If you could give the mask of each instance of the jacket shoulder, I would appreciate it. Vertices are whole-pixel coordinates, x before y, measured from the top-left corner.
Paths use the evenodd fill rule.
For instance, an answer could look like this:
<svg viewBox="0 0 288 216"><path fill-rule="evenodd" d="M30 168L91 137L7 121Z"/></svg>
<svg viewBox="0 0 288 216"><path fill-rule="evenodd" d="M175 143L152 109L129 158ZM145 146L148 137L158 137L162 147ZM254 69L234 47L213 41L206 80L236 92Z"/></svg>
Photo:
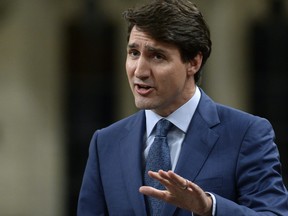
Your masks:
<svg viewBox="0 0 288 216"><path fill-rule="evenodd" d="M145 112L142 110L139 111L125 118L119 120L104 128L97 130L96 132L100 133L103 135L107 135L112 136L120 133L120 134L126 131L128 131L132 128L136 126L136 124L138 124L142 122L144 123L145 121Z"/></svg>

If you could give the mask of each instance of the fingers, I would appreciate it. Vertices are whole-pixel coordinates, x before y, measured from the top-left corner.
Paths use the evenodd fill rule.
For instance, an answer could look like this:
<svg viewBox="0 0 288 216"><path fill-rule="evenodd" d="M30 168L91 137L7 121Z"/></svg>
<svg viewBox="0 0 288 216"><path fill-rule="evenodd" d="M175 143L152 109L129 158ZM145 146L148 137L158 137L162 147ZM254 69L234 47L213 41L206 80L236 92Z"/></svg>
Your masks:
<svg viewBox="0 0 288 216"><path fill-rule="evenodd" d="M148 173L149 176L154 179L159 181L162 184L166 186L175 185L182 187L184 186L182 185L186 185L186 180L178 175L171 171L165 172L167 171L159 170L158 172L154 172L150 171Z"/></svg>
<svg viewBox="0 0 288 216"><path fill-rule="evenodd" d="M173 182L170 181L169 178L168 178L164 176L160 175L161 170L157 172L155 172L149 171L148 174L150 177L158 181L164 186L168 189L172 187L170 186L173 186Z"/></svg>
<svg viewBox="0 0 288 216"><path fill-rule="evenodd" d="M191 188L194 192L195 193L199 195L203 195L201 194L205 193L199 186L194 183L190 181L188 181L188 188Z"/></svg>
<svg viewBox="0 0 288 216"><path fill-rule="evenodd" d="M182 177L171 171L169 171L165 174L167 174L166 177L167 175L170 180L171 181L175 183L175 185L176 185L182 189L187 189L188 187L188 180Z"/></svg>
<svg viewBox="0 0 288 216"><path fill-rule="evenodd" d="M166 171L160 170L156 172L149 171L148 174L150 177L158 181L167 188L164 190L159 190L152 187L146 186L142 186L139 190L142 194L156 198L177 206L186 210L194 212L203 212L203 209L211 209L212 203L212 199L206 195L206 194L199 186L188 180L178 175L172 171Z"/></svg>
<svg viewBox="0 0 288 216"><path fill-rule="evenodd" d="M183 190L187 190L188 188L188 182L189 182L186 178L185 180L185 185L184 185L180 188Z"/></svg>
<svg viewBox="0 0 288 216"><path fill-rule="evenodd" d="M159 170L158 172L154 172L150 171L148 173L150 177L155 179L157 180L167 188L171 189L173 188L174 189L189 190L194 192L195 193L200 195L201 194L204 192L199 186L192 182L180 176L172 171L167 171Z"/></svg>
<svg viewBox="0 0 288 216"><path fill-rule="evenodd" d="M148 174L150 177L158 181L163 185L169 190L176 190L176 189L193 191L195 193L200 195L201 194L204 192L199 186L192 182L180 176L172 171L166 171L160 170L157 172L149 171Z"/></svg>
<svg viewBox="0 0 288 216"><path fill-rule="evenodd" d="M167 191L159 190L149 186L142 186L139 188L139 192L147 196L150 196L155 198L165 200L163 201L168 201L171 196L171 194Z"/></svg>

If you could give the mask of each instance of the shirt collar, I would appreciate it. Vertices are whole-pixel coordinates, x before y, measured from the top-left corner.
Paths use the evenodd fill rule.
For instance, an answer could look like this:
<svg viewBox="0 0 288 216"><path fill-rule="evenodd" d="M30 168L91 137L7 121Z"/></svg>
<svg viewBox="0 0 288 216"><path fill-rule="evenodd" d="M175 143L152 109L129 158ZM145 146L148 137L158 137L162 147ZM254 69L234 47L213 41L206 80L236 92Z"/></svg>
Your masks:
<svg viewBox="0 0 288 216"><path fill-rule="evenodd" d="M168 120L185 133L187 132L190 122L194 114L201 97L201 93L198 87L196 85L196 89L195 93L192 98L167 117L165 118ZM146 118L146 128L147 136L148 138L151 134L154 127L159 120L163 118L163 117L157 114L151 110L145 110Z"/></svg>

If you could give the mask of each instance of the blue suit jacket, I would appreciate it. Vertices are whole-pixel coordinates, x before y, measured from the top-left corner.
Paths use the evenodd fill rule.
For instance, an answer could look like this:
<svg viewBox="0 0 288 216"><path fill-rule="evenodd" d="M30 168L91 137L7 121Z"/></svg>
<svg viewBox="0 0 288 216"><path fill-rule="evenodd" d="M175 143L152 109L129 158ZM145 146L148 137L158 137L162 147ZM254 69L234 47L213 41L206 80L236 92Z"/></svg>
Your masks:
<svg viewBox="0 0 288 216"><path fill-rule="evenodd" d="M199 185L203 190L213 193L217 199L216 216L223 216L288 215L288 197L286 189L282 181L278 150L273 141L274 137L273 129L267 120L214 103L202 90L201 99L191 122L185 138L175 172ZM139 191L139 187L143 184L142 180L143 166L143 138L145 131L145 111L140 111L135 114L95 133L90 144L89 155L81 189L78 206L78 216L114 215L121 216L128 216L132 215L145 216L146 210L144 197ZM182 215L192 216L190 212L166 203L162 216Z"/></svg>

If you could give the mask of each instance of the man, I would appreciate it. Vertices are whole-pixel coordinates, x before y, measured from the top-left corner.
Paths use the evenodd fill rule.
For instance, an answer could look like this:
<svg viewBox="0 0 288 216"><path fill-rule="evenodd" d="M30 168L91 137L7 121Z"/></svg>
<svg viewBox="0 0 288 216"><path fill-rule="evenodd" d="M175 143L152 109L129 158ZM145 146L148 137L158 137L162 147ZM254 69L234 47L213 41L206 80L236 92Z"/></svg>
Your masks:
<svg viewBox="0 0 288 216"><path fill-rule="evenodd" d="M107 215L166 215L215 215L219 216L288 215L288 195L282 180L278 150L273 141L274 137L273 129L267 120L215 103L197 86L202 68L211 52L210 32L202 16L195 5L186 0L157 0L135 9L129 9L123 14L128 23L128 38L126 68L129 83L135 99L136 107L141 110L137 113L95 133L90 144L89 155L79 199L78 216Z"/></svg>

